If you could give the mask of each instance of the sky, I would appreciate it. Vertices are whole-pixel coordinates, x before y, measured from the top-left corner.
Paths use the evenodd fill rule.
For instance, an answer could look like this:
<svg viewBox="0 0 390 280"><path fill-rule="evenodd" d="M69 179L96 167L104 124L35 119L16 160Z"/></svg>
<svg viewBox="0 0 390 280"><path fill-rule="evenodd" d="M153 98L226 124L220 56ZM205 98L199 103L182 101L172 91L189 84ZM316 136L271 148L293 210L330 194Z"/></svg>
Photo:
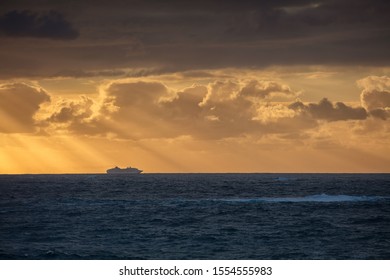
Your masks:
<svg viewBox="0 0 390 280"><path fill-rule="evenodd" d="M280 0L268 1L199 0L195 1L175 0L88 0L82 1L15 0L0 2L0 174L37 173L100 173L114 166L132 166L150 172L390 172L390 16L390 2L386 0Z"/></svg>

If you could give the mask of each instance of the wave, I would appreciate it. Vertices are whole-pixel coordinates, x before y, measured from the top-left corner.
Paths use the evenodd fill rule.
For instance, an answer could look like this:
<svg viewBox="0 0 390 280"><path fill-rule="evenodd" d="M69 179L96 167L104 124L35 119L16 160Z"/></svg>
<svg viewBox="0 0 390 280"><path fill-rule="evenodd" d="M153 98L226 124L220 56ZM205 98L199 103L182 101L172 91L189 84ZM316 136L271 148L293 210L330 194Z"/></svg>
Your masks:
<svg viewBox="0 0 390 280"><path fill-rule="evenodd" d="M374 201L382 199L386 199L389 197L377 196L363 196L341 195L334 195L320 194L318 195L312 195L300 197L269 197L247 198L238 198L220 199L216 199L220 201L231 202L254 203L258 202L279 203L283 202L296 203L316 202L321 203L344 202L361 202Z"/></svg>

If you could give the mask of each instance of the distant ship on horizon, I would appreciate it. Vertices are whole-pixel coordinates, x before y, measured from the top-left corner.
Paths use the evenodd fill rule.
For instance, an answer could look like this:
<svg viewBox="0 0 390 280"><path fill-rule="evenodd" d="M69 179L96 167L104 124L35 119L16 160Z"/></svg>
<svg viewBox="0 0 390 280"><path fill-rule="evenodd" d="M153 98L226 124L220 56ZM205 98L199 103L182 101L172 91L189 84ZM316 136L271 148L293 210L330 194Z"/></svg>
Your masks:
<svg viewBox="0 0 390 280"><path fill-rule="evenodd" d="M107 174L139 174L144 171L137 168L131 167L123 168L119 168L117 165L116 167L106 170Z"/></svg>

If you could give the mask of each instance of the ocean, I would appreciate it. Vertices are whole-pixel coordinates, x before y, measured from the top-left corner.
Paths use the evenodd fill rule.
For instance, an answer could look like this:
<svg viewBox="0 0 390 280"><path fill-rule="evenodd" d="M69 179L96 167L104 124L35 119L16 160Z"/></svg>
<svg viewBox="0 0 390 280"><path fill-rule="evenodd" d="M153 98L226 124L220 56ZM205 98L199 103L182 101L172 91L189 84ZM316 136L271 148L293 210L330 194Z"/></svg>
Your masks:
<svg viewBox="0 0 390 280"><path fill-rule="evenodd" d="M130 175L84 174L80 175L0 175L0 259L160 259L320 259L390 259L390 174L152 174Z"/></svg>

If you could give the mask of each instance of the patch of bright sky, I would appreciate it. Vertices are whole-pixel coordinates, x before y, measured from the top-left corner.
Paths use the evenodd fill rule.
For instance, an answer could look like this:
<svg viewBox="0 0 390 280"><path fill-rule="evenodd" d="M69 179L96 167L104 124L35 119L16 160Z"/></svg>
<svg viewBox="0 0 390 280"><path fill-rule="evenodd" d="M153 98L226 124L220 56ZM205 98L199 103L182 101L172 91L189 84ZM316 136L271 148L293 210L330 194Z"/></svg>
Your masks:
<svg viewBox="0 0 390 280"><path fill-rule="evenodd" d="M73 95L96 95L98 92L97 88L103 79L79 78L53 78L51 79L43 79L38 81L39 85L52 95L64 95L68 96Z"/></svg>

